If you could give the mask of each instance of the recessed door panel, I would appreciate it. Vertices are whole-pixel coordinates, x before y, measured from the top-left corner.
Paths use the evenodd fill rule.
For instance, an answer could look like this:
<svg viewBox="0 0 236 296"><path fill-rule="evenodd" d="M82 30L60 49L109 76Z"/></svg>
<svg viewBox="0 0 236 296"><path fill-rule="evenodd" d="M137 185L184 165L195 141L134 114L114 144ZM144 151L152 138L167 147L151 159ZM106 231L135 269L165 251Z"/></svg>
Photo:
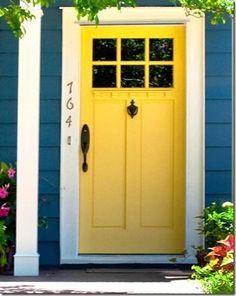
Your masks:
<svg viewBox="0 0 236 296"><path fill-rule="evenodd" d="M174 104L173 100L162 101L158 100L151 102L143 103L142 108L142 126L141 157L142 163L141 167L142 175L141 185L142 199L141 208L142 212L141 217L141 225L145 227L172 227L173 208L172 196L173 198L173 184L174 162L174 128L173 124L174 108Z"/></svg>
<svg viewBox="0 0 236 296"><path fill-rule="evenodd" d="M126 190L125 173L126 168L125 163L126 156L125 153L126 132L125 128L124 113L125 107L123 102L115 101L111 100L106 102L97 100L94 104L94 131L93 135L94 139L93 156L93 227L125 227L125 194Z"/></svg>

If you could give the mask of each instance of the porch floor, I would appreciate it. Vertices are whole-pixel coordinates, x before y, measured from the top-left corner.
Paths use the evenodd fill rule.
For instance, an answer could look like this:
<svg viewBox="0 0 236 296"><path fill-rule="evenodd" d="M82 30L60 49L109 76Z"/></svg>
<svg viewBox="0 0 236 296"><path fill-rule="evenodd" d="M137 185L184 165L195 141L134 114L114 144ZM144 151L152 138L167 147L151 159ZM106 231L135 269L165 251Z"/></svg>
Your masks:
<svg viewBox="0 0 236 296"><path fill-rule="evenodd" d="M77 268L41 268L39 277L15 277L11 275L0 275L0 291L1 295L8 294L60 294L67 295L71 294L84 295L112 295L117 294L121 295L154 294L204 294L199 284L195 281L189 279L191 272L189 268L174 268L168 267L162 268L116 268L108 268L81 267Z"/></svg>

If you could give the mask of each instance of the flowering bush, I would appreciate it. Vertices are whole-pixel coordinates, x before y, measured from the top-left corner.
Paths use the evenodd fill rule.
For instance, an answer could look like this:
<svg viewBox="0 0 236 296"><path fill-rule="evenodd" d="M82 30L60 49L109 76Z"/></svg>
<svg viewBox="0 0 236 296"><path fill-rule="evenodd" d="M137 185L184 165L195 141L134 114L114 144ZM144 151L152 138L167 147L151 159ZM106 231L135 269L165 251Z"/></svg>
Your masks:
<svg viewBox="0 0 236 296"><path fill-rule="evenodd" d="M234 229L234 208L232 202L225 202L220 206L213 202L207 207L203 210L202 215L196 218L200 218L200 222L199 222L197 230L199 234L204 234L205 240L207 247L212 247L216 245L217 241L224 239L228 234L232 234Z"/></svg>
<svg viewBox="0 0 236 296"><path fill-rule="evenodd" d="M198 260L198 266L196 265L192 266L193 271L192 277L200 281L208 294L232 294L234 287L234 209L234 205L230 202L225 202L220 207L213 203L204 209L200 219L198 231L199 233L204 235L206 244L210 252L203 248L201 248Z"/></svg>
<svg viewBox="0 0 236 296"><path fill-rule="evenodd" d="M15 241L15 223L16 201L16 183L15 174L16 172L12 165L8 165L2 162L0 165L0 266L4 266L6 263L6 249L7 245L14 245Z"/></svg>
<svg viewBox="0 0 236 296"><path fill-rule="evenodd" d="M196 266L191 267L194 271L192 275L193 278L200 280L207 293L214 294L232 294L234 289L234 238L233 234L229 234L224 240L220 240L216 246L211 248L211 252L209 252L207 256L208 258L208 262L204 267Z"/></svg>
<svg viewBox="0 0 236 296"><path fill-rule="evenodd" d="M198 223L198 229L196 229L200 235L204 235L205 242L206 248L202 246L192 246L196 251L196 256L198 263L202 268L208 262L206 255L209 253L207 248L212 247L216 245L218 241L224 239L228 234L233 234L234 228L234 204L228 201L218 206L214 201L207 207L203 210L201 215L195 218L199 218L200 220Z"/></svg>

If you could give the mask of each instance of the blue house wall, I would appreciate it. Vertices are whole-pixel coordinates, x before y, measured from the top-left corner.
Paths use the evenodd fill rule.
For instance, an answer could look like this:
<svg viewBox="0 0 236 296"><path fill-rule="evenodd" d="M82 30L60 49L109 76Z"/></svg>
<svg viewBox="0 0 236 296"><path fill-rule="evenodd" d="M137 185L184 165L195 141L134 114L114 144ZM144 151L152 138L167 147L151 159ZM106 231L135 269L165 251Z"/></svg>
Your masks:
<svg viewBox="0 0 236 296"><path fill-rule="evenodd" d="M206 108L206 135L205 140L206 150L205 154L206 160L206 175L205 179L206 185L206 205L213 201L222 201L231 199L231 161L232 157L231 150L232 145L231 140L232 136L231 127L232 112L231 107L231 103L232 96L231 92L232 82L232 56L231 23L230 19L225 25L211 26L208 16L206 22Z"/></svg>
<svg viewBox="0 0 236 296"><path fill-rule="evenodd" d="M59 265L59 198L60 150L60 128L61 94L62 14L58 7L72 5L73 1L61 0L45 11L42 22L41 90L40 157L39 216L47 216L48 229L39 229L39 245L40 261L42 265ZM206 109L205 150L206 166L205 177L206 205L213 201L222 201L231 199L231 20L225 25L212 26L207 16L206 21ZM18 43L5 23L0 20L0 128L1 132L0 143L0 161L16 162L16 137L17 107L17 63ZM136 1L139 6L150 6L161 5L169 6L167 1L150 0L146 1Z"/></svg>

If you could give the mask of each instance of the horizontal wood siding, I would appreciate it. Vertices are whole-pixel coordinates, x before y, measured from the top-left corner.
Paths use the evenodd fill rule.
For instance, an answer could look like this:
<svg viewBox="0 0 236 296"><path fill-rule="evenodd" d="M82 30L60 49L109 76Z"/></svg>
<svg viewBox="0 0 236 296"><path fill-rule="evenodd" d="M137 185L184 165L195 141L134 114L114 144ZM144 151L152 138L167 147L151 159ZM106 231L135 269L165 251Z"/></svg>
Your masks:
<svg viewBox="0 0 236 296"><path fill-rule="evenodd" d="M231 37L231 20L227 20L227 24L214 26L210 24L209 16L206 19L206 140L206 151L205 155L206 161L206 174L205 178L206 184L206 206L213 201L220 202L231 199L231 181L232 139L231 124L232 120L231 107L232 106L231 99L232 74Z"/></svg>
<svg viewBox="0 0 236 296"><path fill-rule="evenodd" d="M46 229L41 228L39 232L39 243L40 261L41 265L55 265L59 264L59 200L60 186L59 182L60 174L60 125L61 103L61 74L62 30L61 32L62 21L61 17L62 11L58 8L62 3L56 2L57 7L53 7L44 11L44 15L42 19L42 40L41 48L42 52L41 59L41 87L40 140L40 180L39 191L40 195L39 216L47 216L48 228Z"/></svg>
<svg viewBox="0 0 236 296"><path fill-rule="evenodd" d="M6 23L0 19L0 130L1 134L0 141L0 161L3 161L15 164L16 158L16 132L17 124L16 126L17 116L17 83L18 61L17 52L18 54L18 40L13 36ZM9 1L3 1L3 5Z"/></svg>

